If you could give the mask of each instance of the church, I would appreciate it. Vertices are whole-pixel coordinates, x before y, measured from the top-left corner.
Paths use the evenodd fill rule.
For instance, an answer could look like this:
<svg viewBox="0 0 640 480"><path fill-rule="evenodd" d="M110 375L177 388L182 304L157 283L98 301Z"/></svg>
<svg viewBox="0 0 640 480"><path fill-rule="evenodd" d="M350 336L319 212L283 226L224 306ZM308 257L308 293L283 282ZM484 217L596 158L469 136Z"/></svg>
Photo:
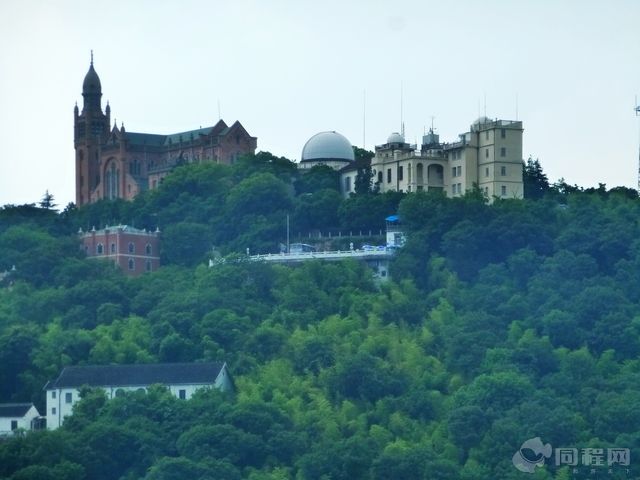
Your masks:
<svg viewBox="0 0 640 480"><path fill-rule="evenodd" d="M211 162L231 165L240 155L255 153L257 146L257 138L250 135L238 120L229 126L222 120L210 127L166 135L162 134L127 132L124 125L111 127L110 108L108 102L103 113L101 102L102 92L100 80L94 67L92 54L90 67L84 79L82 90L83 106L81 113L76 103L74 110L74 139L76 174L76 205L80 206L103 199L132 199L138 194L148 189L156 188L163 178L176 166L188 163Z"/></svg>

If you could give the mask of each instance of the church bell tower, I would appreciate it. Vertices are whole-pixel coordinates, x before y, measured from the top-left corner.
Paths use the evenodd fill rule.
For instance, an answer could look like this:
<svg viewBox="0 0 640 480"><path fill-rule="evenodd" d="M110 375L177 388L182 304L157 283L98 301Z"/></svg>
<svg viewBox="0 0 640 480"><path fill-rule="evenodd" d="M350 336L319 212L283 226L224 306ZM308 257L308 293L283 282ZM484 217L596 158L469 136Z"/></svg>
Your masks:
<svg viewBox="0 0 640 480"><path fill-rule="evenodd" d="M101 85L100 80L94 68L92 51L90 67L84 79L82 91L83 101L83 107L80 114L77 104L74 109L74 142L76 162L76 205L80 206L91 202L93 193L101 182L100 151L108 136L110 124L110 108L108 103L104 114L101 105Z"/></svg>

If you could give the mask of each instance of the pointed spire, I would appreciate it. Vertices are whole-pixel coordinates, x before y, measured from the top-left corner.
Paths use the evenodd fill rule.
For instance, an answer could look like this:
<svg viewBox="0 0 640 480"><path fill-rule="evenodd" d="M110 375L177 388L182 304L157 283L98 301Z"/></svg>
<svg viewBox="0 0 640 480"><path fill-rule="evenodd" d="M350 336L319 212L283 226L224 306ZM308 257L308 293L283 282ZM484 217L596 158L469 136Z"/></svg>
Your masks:
<svg viewBox="0 0 640 480"><path fill-rule="evenodd" d="M91 50L91 66L93 66L93 50Z"/></svg>

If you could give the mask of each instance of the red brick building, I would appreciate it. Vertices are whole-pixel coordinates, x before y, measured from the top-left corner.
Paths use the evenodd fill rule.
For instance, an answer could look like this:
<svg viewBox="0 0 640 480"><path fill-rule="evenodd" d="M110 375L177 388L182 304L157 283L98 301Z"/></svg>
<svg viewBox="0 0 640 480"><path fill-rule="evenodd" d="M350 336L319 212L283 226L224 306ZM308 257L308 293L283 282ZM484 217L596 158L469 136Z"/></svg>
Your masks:
<svg viewBox="0 0 640 480"><path fill-rule="evenodd" d="M117 225L98 230L93 229L87 233L80 232L83 249L88 258L105 259L111 260L119 266L125 274L135 276L148 272L156 271L160 267L159 248L159 231L151 232L123 225Z"/></svg>
<svg viewBox="0 0 640 480"><path fill-rule="evenodd" d="M104 199L132 199L140 192L157 186L163 178L177 165L209 161L224 164L231 164L241 155L255 152L258 138L250 136L238 120L230 126L221 120L213 126L169 135L127 132L124 125L111 127L110 108L108 102L103 113L101 105L101 82L94 68L92 58L89 70L83 81L83 108L81 113L76 105L74 111L74 139L76 170L76 202L78 206Z"/></svg>

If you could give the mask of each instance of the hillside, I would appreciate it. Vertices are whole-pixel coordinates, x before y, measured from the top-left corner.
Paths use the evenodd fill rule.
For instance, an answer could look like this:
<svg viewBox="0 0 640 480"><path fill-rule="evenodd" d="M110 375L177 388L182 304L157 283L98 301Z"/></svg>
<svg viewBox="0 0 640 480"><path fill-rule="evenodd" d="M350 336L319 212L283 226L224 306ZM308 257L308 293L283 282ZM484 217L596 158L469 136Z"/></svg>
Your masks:
<svg viewBox="0 0 640 480"><path fill-rule="evenodd" d="M0 212L0 272L16 264L16 270L0 282L0 402L32 400L43 412L43 385L67 365L225 360L238 387L235 395L203 391L190 400L178 400L159 387L145 393L134 392L108 402L100 391L86 391L73 416L59 430L32 433L0 443L0 478L13 480L222 479L540 479L594 478L581 460L577 473L552 461L529 477L515 469L511 459L525 440L538 437L555 448L630 448L631 466L595 466L599 478L626 479L640 475L634 455L640 447L640 202L633 191L542 186L537 199L485 201L477 192L455 200L432 194L361 194L344 201L338 194L329 170L299 180L287 161L263 154L250 159L253 174L240 167L198 165L179 168L158 190L149 191L131 203L105 202L59 213L44 208L5 206ZM336 229L350 230L382 228L385 215L399 212L410 238L391 264L393 281L378 286L363 264L310 262L293 268L245 261L227 262L210 269L205 261L213 254L277 251L288 213L302 232ZM163 231L163 269L137 278L127 278L111 266L82 259L74 234L79 229L117 222Z"/></svg>

